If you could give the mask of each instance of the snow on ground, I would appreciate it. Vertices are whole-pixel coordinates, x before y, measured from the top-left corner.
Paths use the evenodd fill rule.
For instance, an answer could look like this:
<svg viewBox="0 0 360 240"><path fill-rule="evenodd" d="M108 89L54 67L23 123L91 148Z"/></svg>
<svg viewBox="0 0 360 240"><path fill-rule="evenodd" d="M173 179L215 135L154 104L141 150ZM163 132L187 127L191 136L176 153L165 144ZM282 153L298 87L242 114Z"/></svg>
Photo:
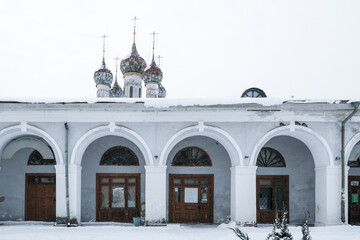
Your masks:
<svg viewBox="0 0 360 240"><path fill-rule="evenodd" d="M0 227L0 240L67 240L71 239L76 240L103 240L135 239L158 240L224 240L222 239L234 240L239 239L229 228L234 226L233 224L211 225L206 225L198 224L194 225L170 224L164 227L135 227L130 224L97 224L88 224L83 226L66 228L67 227L54 227L50 224L30 222L12 223L14 222L4 222ZM360 240L360 226L341 225L343 226L310 227L310 232L313 240ZM261 225L257 227L241 227L240 229L248 234L252 240L265 240L268 234L272 229L272 225ZM301 240L301 226L290 226L289 228L295 240Z"/></svg>

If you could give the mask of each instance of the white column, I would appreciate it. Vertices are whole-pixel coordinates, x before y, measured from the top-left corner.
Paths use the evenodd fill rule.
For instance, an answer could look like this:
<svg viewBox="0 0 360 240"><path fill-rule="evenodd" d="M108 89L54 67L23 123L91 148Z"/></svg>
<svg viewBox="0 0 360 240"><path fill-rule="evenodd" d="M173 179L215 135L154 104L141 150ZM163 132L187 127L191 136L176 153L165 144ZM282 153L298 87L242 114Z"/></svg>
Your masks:
<svg viewBox="0 0 360 240"><path fill-rule="evenodd" d="M75 165L69 165L69 197L70 213L70 217L73 218L75 217L80 224L81 220L81 166Z"/></svg>
<svg viewBox="0 0 360 240"><path fill-rule="evenodd" d="M167 219L166 214L166 170L167 166L145 166L146 175L145 176L146 183L145 184L145 221L157 221L164 218L165 220Z"/></svg>
<svg viewBox="0 0 360 240"><path fill-rule="evenodd" d="M66 198L65 179L65 166L63 165L55 165L56 177L56 217L66 217Z"/></svg>
<svg viewBox="0 0 360 240"><path fill-rule="evenodd" d="M348 224L349 209L347 208L349 208L348 201L349 196L348 193L349 192L348 189L349 184L348 181L349 171L350 167L346 166L345 167L345 223Z"/></svg>
<svg viewBox="0 0 360 240"><path fill-rule="evenodd" d="M341 224L341 166L328 166L326 167L321 167L315 168L315 207L316 211L315 218L315 225L326 225Z"/></svg>
<svg viewBox="0 0 360 240"><path fill-rule="evenodd" d="M257 166L232 166L231 169L231 217L232 221L244 223L256 223L256 172Z"/></svg>

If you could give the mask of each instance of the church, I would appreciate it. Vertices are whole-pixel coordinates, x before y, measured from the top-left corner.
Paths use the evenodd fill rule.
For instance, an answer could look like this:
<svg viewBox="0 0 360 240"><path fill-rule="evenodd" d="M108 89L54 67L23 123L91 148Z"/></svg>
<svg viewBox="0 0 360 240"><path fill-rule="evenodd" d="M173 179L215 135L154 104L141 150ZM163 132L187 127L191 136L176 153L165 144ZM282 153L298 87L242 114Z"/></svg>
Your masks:
<svg viewBox="0 0 360 240"><path fill-rule="evenodd" d="M0 221L59 221L67 218L79 223L92 222L132 222L133 217L142 217L147 223L218 223L233 221L241 224L272 223L276 212L288 211L290 224L301 224L306 218L310 224L329 225L345 223L360 224L360 114L358 110L360 102L348 100L333 100L323 101L284 99L280 100L267 97L264 91L258 88L244 89L243 95L236 99L202 100L187 100L167 99L163 79L163 72L155 62L154 53L149 67L138 52L134 38L130 55L124 58L119 65L125 83L121 89L118 80L118 65L115 72L115 79L105 63L105 49L100 68L93 73L98 98L94 100L64 101L21 101L8 99L0 101L0 184Z"/></svg>

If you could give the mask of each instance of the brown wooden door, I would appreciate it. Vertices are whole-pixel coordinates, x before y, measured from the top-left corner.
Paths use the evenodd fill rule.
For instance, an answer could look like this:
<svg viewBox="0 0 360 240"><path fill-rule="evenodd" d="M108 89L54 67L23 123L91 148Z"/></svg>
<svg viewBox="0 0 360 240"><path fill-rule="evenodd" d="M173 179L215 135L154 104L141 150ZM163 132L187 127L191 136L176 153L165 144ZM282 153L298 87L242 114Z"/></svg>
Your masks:
<svg viewBox="0 0 360 240"><path fill-rule="evenodd" d="M140 174L97 174L97 221L131 222L133 217L140 217Z"/></svg>
<svg viewBox="0 0 360 240"><path fill-rule="evenodd" d="M349 223L355 225L360 225L360 205L359 201L360 193L360 176L349 176L348 181L348 185L349 213L348 212L349 219Z"/></svg>
<svg viewBox="0 0 360 240"><path fill-rule="evenodd" d="M257 176L257 223L273 223L276 212L280 213L285 210L289 211L289 192L288 188L289 182L289 176Z"/></svg>
<svg viewBox="0 0 360 240"><path fill-rule="evenodd" d="M213 175L181 175L169 174L169 221L176 223L213 223Z"/></svg>
<svg viewBox="0 0 360 240"><path fill-rule="evenodd" d="M41 221L55 221L56 215L56 191L55 174L26 174L26 205L25 209L26 213L25 216L26 220Z"/></svg>

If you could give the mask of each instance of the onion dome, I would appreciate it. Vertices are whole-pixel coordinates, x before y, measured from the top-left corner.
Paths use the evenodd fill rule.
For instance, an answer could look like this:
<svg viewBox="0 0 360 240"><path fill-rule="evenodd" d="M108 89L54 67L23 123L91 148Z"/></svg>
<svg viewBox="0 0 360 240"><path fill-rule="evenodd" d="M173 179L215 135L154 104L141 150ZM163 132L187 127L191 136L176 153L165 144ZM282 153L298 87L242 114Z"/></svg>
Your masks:
<svg viewBox="0 0 360 240"><path fill-rule="evenodd" d="M146 63L144 59L138 54L135 43L133 43L131 52L130 56L122 60L120 64L120 69L123 74L130 73L128 72L133 72L141 74L143 73L145 68L146 68Z"/></svg>
<svg viewBox="0 0 360 240"><path fill-rule="evenodd" d="M110 90L110 97L123 97L123 92L121 88L118 83L117 79L115 79L115 82L113 86Z"/></svg>
<svg viewBox="0 0 360 240"><path fill-rule="evenodd" d="M159 92L158 97L161 98L165 98L166 96L166 90L161 83L160 85L159 83Z"/></svg>
<svg viewBox="0 0 360 240"><path fill-rule="evenodd" d="M145 84L150 83L161 83L163 76L163 74L161 70L156 64L153 56L152 61L150 67L146 70L145 71L143 75L143 79L145 83Z"/></svg>
<svg viewBox="0 0 360 240"><path fill-rule="evenodd" d="M113 75L109 69L107 69L104 58L103 57L102 64L98 70L94 72L94 80L96 84L96 85L101 84L106 85L110 87L113 81Z"/></svg>

